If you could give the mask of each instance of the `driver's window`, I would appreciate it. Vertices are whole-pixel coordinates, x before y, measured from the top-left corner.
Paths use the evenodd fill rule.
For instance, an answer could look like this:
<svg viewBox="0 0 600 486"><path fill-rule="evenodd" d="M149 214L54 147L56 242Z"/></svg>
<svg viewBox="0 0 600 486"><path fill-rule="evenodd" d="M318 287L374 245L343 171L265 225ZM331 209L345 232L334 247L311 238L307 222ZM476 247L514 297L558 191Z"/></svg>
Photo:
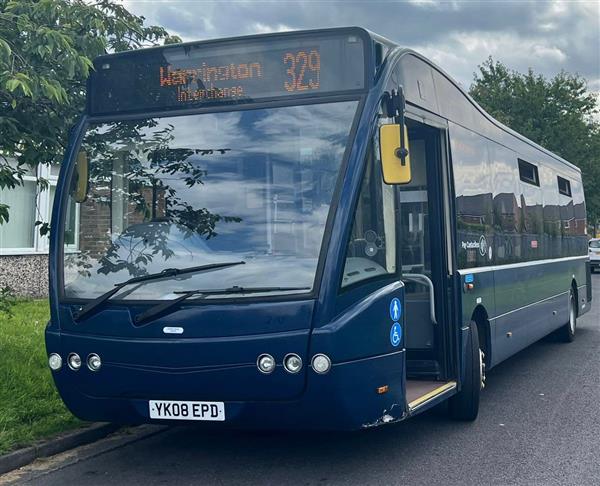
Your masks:
<svg viewBox="0 0 600 486"><path fill-rule="evenodd" d="M344 272L341 286L346 287L365 280L396 273L396 233L394 187L383 182L381 170L381 163L370 150L365 173L357 206L352 230L348 244Z"/></svg>

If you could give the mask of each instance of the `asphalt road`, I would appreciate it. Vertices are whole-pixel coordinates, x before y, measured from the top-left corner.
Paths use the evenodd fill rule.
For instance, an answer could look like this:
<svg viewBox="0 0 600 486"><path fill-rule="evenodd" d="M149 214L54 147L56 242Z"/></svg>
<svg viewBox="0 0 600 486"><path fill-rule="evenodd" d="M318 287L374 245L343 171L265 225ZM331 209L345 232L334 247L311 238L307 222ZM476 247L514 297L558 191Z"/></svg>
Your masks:
<svg viewBox="0 0 600 486"><path fill-rule="evenodd" d="M562 484L575 485L600 484L600 274L593 275L595 292L592 311L579 320L576 342L565 344L546 339L539 342L489 372L486 389L483 393L479 419L473 423L457 423L448 420L439 413L430 412L398 424L352 434L308 434L217 432L208 433L194 428L175 428L34 478L29 484L58 485L83 484L87 486L103 484L149 485L160 484L379 484L461 484Z"/></svg>

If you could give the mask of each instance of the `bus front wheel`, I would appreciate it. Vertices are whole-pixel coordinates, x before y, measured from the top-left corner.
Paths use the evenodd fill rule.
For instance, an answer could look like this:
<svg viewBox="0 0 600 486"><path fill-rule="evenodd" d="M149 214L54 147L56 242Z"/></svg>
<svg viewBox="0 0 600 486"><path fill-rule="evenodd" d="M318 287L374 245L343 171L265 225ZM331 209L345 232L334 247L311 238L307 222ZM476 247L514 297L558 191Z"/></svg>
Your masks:
<svg viewBox="0 0 600 486"><path fill-rule="evenodd" d="M452 419L464 421L472 421L476 419L478 415L480 395L485 380L484 373L483 353L480 348L477 325L472 320L469 325L469 330L467 348L466 352L465 375L460 392L450 398L448 406L449 415Z"/></svg>

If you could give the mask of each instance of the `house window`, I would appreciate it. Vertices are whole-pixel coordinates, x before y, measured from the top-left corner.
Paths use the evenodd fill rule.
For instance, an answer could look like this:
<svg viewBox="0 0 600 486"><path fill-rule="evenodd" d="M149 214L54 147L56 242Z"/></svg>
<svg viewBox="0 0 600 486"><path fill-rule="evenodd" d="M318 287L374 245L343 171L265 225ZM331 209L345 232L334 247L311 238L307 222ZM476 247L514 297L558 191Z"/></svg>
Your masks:
<svg viewBox="0 0 600 486"><path fill-rule="evenodd" d="M23 177L23 184L11 189L5 188L0 190L0 203L9 205L9 221L0 225L0 254L8 255L48 253L48 237L40 235L38 229L35 225L35 221L50 222L59 169L58 165L49 166L40 164L37 169L31 167ZM38 178L46 179L49 183L48 189L42 190L37 183ZM77 210L73 206L71 213L67 211L73 221L71 223L74 227L78 217ZM66 243L76 246L77 231L73 231L72 241Z"/></svg>

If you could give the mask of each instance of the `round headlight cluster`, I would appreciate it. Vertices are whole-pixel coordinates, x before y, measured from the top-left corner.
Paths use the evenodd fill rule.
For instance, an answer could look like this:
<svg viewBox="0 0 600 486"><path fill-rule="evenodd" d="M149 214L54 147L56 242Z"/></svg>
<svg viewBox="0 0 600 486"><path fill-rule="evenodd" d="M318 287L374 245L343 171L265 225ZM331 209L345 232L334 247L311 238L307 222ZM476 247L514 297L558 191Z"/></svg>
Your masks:
<svg viewBox="0 0 600 486"><path fill-rule="evenodd" d="M97 371L102 367L102 362L98 354L94 353L90 353L87 358L86 362L87 366L90 371ZM82 364L82 360L79 354L73 352L69 354L66 361L69 368L74 371L81 369ZM60 355L56 353L51 353L48 358L48 364L51 370L56 371L61 369L63 361Z"/></svg>
<svg viewBox="0 0 600 486"><path fill-rule="evenodd" d="M67 362L70 369L76 371L80 369L81 367L82 362L80 356L76 353L72 353L68 355Z"/></svg>
<svg viewBox="0 0 600 486"><path fill-rule="evenodd" d="M60 370L62 366L62 360L61 356L55 353L51 353L49 356L48 361L49 366L51 370L56 371Z"/></svg>
<svg viewBox="0 0 600 486"><path fill-rule="evenodd" d="M302 359L297 354L291 353L284 357L283 365L286 371L293 374L297 373L301 370L302 366Z"/></svg>
<svg viewBox="0 0 600 486"><path fill-rule="evenodd" d="M98 371L101 367L102 363L100 358L97 354L93 353L88 356L87 360L87 364L88 368L92 371Z"/></svg>
<svg viewBox="0 0 600 486"><path fill-rule="evenodd" d="M319 374L326 374L331 368L331 361L329 357L323 354L316 354L312 360L311 365L314 371Z"/></svg>
<svg viewBox="0 0 600 486"><path fill-rule="evenodd" d="M270 374L275 370L276 364L275 359L271 355L267 354L263 354L258 357L257 362L257 366L260 372L266 374Z"/></svg>
<svg viewBox="0 0 600 486"><path fill-rule="evenodd" d="M333 364L327 355L319 353L319 354L314 355L311 361L311 368L318 374L325 374L329 372ZM297 353L288 353L283 360L283 367L289 374L296 374L301 371L303 364L302 358ZM257 366L260 372L264 374L270 374L276 369L276 362L272 355L265 353L259 356L257 360Z"/></svg>

